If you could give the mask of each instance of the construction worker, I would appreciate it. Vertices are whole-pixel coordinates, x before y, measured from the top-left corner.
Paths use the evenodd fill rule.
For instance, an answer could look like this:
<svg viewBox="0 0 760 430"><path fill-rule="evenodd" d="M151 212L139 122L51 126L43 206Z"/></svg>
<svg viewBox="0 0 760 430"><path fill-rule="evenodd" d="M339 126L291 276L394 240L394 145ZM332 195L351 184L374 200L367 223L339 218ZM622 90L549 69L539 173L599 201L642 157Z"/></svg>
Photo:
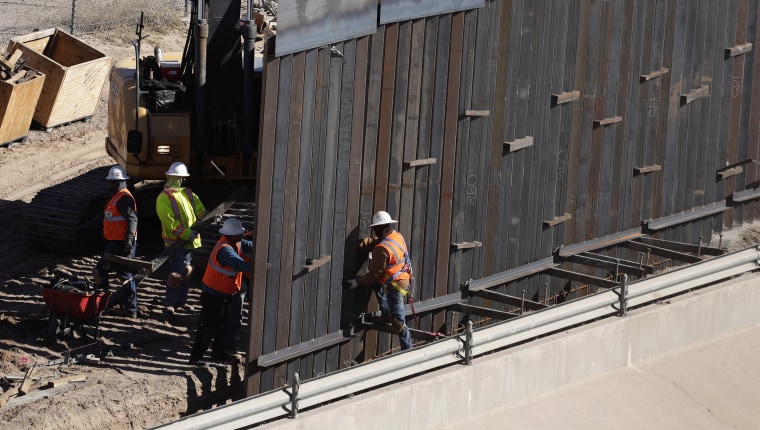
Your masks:
<svg viewBox="0 0 760 430"><path fill-rule="evenodd" d="M183 181L190 176L186 165L180 162L174 162L165 173L167 179L163 190L156 199L156 211L162 225L162 237L166 247L179 240L183 245L181 249L170 256L168 261L170 273L167 280L164 306L164 311L168 314L173 314L180 309L192 310L192 306L188 304L189 281L192 270L191 264L194 250L201 247L201 239L199 234L189 228L205 214L205 207L196 194L188 187L183 187Z"/></svg>
<svg viewBox="0 0 760 430"><path fill-rule="evenodd" d="M189 359L189 364L200 367L207 367L208 363L202 359L210 344L212 348L211 360L219 362L228 363L236 362L238 357L226 351L227 326L229 315L229 302L241 289L243 272L251 272L251 263L243 259L244 253L250 253L252 249L252 241L243 238L245 231L240 221L235 218L227 218L219 230L221 235L210 255L206 270L202 279L201 309L196 337Z"/></svg>
<svg viewBox="0 0 760 430"><path fill-rule="evenodd" d="M127 188L128 177L124 169L119 164L111 167L106 178L109 192L108 199L104 211L77 230L80 234L86 231L91 231L102 225L102 234L107 243L103 254L110 254L123 257L134 258L137 245L136 241L138 220L137 209L135 199ZM120 306L119 312L123 315L129 317L136 318L138 314L136 284L130 272L121 265L110 262L101 257L92 272L94 282L97 288L110 291L109 277L111 271L119 272L120 278L119 284L109 298L108 308Z"/></svg>
<svg viewBox="0 0 760 430"><path fill-rule="evenodd" d="M379 211L374 214L371 226L374 236L360 241L358 247L360 251L366 252L371 251L369 270L364 274L344 282L349 289L354 289L360 286L373 288L380 307L381 316L380 321L391 325L394 332L398 333L401 350L406 350L412 348L411 336L405 321L404 301L409 292L410 280L412 276L411 263L406 243L401 234L391 226L397 222L386 211Z"/></svg>

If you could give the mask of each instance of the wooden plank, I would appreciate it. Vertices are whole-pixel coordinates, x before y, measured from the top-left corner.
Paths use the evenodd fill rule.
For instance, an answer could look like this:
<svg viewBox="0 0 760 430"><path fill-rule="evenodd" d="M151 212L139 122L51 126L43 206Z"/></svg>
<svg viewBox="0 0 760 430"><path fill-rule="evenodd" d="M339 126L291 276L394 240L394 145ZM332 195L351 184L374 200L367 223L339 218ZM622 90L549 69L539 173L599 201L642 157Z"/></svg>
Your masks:
<svg viewBox="0 0 760 430"><path fill-rule="evenodd" d="M504 144L507 148L509 152L514 152L521 149L533 146L534 140L533 136L528 136L509 142L504 142Z"/></svg>
<svg viewBox="0 0 760 430"><path fill-rule="evenodd" d="M726 53L730 58L733 57L750 52L752 51L753 47L753 43L745 43L726 48Z"/></svg>
<svg viewBox="0 0 760 430"><path fill-rule="evenodd" d="M13 398L17 396L19 391L18 388L14 387L10 387L0 395L0 408L1 408L6 404Z"/></svg>
<svg viewBox="0 0 760 430"><path fill-rule="evenodd" d="M557 105L571 102L576 101L580 99L580 91L574 89L574 91L555 93L552 94L552 102Z"/></svg>
<svg viewBox="0 0 760 430"><path fill-rule="evenodd" d="M24 378L18 390L18 394L21 396L28 394L32 388L33 378L36 372L36 363L33 363L27 370L25 374Z"/></svg>
<svg viewBox="0 0 760 430"><path fill-rule="evenodd" d="M86 375L72 375L63 377L48 381L45 388L55 388L59 387L75 382L84 382L88 379Z"/></svg>

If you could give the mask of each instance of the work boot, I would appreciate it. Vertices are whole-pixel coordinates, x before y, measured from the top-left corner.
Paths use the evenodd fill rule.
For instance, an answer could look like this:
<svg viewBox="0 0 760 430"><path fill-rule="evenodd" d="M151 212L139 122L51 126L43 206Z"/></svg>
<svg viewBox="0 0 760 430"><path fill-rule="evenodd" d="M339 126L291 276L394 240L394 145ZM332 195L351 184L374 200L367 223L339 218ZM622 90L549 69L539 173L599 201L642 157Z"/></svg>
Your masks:
<svg viewBox="0 0 760 430"><path fill-rule="evenodd" d="M195 359L191 358L188 363L192 366L202 368L207 368L209 367L209 363L203 360L199 359Z"/></svg>
<svg viewBox="0 0 760 430"><path fill-rule="evenodd" d="M213 351L211 357L211 361L212 361L224 364L231 364L239 362L239 356L236 354L230 354L225 351Z"/></svg>

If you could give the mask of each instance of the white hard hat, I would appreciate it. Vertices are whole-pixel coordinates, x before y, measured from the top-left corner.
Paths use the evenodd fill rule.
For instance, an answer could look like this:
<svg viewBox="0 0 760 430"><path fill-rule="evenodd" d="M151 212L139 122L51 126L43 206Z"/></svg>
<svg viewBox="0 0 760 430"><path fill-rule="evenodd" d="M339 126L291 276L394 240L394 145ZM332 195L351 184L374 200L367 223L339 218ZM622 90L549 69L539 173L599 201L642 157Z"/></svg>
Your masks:
<svg viewBox="0 0 760 430"><path fill-rule="evenodd" d="M237 219L233 218L229 218L223 222L223 226L219 229L219 233L223 235L228 235L232 236L237 235L242 235L247 231L243 227L241 222Z"/></svg>
<svg viewBox="0 0 760 430"><path fill-rule="evenodd" d="M372 224L368 227L372 227L380 225L384 225L398 222L392 219L388 212L382 211L378 211L373 215Z"/></svg>
<svg viewBox="0 0 760 430"><path fill-rule="evenodd" d="M110 168L108 175L106 179L110 181L122 181L130 179L126 174L124 168L119 165L115 165Z"/></svg>
<svg viewBox="0 0 760 430"><path fill-rule="evenodd" d="M164 174L168 176L189 177L190 175L187 168L185 164L181 162L174 162Z"/></svg>

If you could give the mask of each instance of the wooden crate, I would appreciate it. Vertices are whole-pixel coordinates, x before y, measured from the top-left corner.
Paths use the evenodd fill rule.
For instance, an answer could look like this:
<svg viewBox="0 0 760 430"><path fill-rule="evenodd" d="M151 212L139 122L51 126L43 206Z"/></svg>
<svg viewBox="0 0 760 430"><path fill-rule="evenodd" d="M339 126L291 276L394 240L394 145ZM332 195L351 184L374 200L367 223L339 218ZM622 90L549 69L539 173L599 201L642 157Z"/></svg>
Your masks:
<svg viewBox="0 0 760 430"><path fill-rule="evenodd" d="M111 58L100 51L59 29L48 29L11 39L7 51L11 53L18 49L23 52L22 58L27 61L26 65L45 74L44 85L32 119L43 127L48 128L74 121L90 118L94 113L111 65Z"/></svg>
<svg viewBox="0 0 760 430"><path fill-rule="evenodd" d="M42 91L45 76L24 66L23 71L37 73L32 79L22 82L0 81L0 145L2 145L20 140L26 137L32 122L34 111Z"/></svg>

